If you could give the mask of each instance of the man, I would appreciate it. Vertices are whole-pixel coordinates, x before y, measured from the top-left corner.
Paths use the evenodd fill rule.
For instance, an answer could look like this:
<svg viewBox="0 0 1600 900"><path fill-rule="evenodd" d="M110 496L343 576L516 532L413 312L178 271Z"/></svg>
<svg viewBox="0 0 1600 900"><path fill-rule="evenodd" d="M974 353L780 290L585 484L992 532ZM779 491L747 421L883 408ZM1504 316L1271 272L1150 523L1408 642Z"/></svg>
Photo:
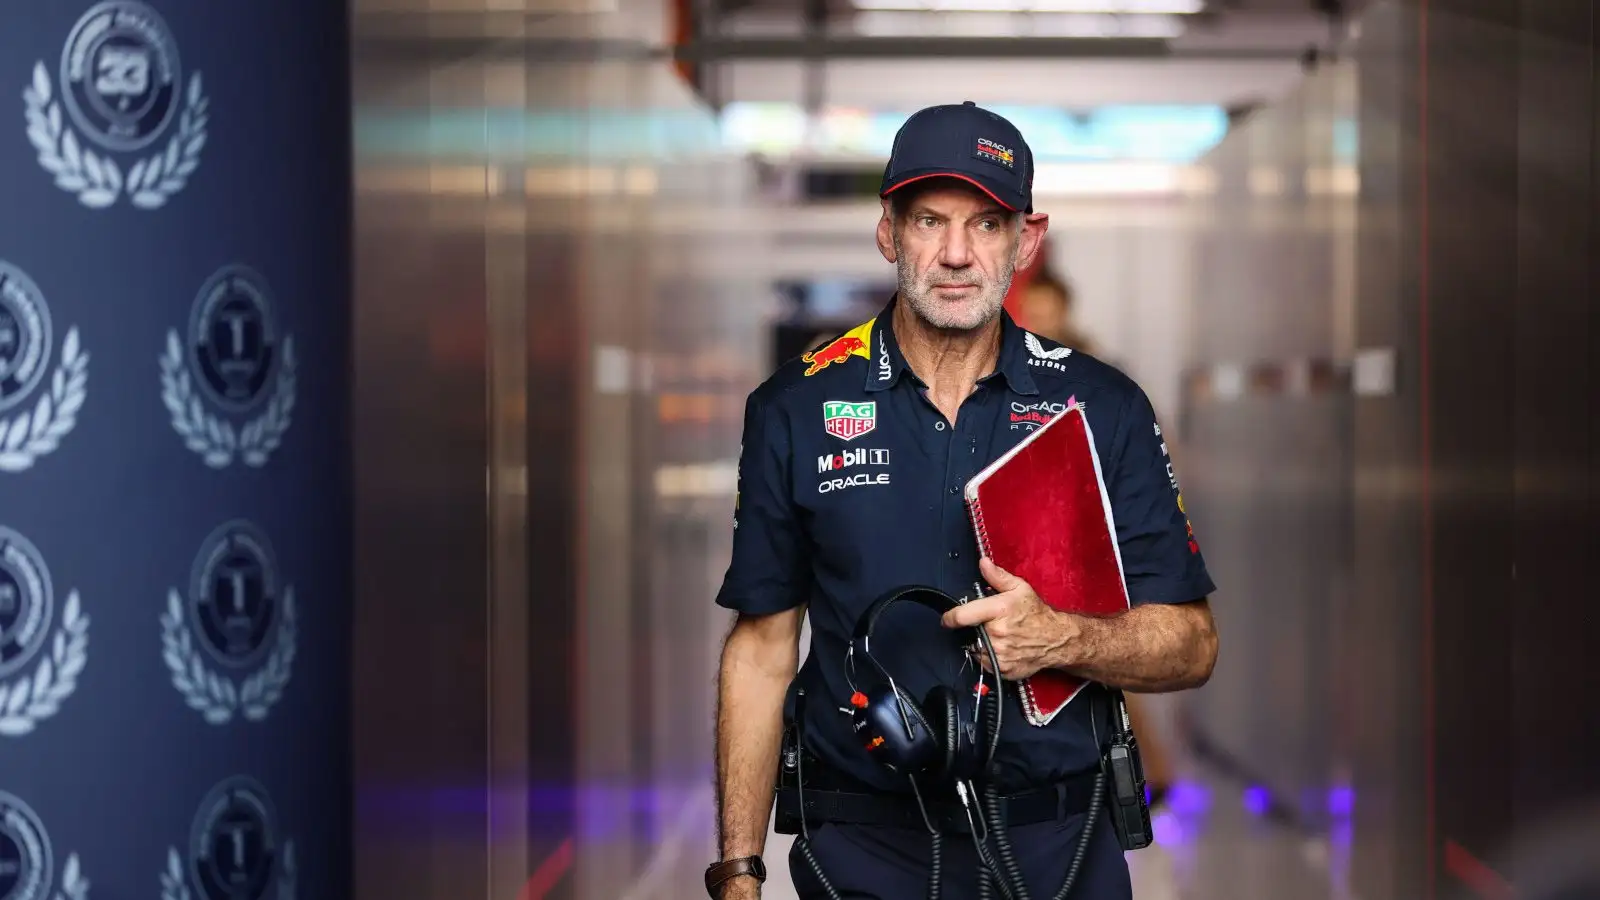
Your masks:
<svg viewBox="0 0 1600 900"><path fill-rule="evenodd" d="M1218 644L1207 600L1213 586L1187 525L1149 402L1136 384L1103 362L1027 336L1001 309L1014 271L1033 262L1049 222L1031 209L1032 153L1012 123L970 103L919 111L898 132L884 178L876 244L898 273L899 292L876 318L780 369L747 399L732 557L717 603L739 614L724 646L719 681L717 768L721 859L707 870L707 888L725 900L757 898L784 720L793 711L793 686L806 690L806 788L865 791L892 803L911 803L906 782L878 765L852 737L843 654L859 614L878 594L905 584L928 584L960 598L982 577L998 592L938 618L928 611L901 607L880 622L876 640L903 686L915 698L948 679L962 650L951 629L986 623L1003 677L1015 680L1052 666L1107 685L1145 691L1179 691L1207 681ZM1135 609L1117 617L1094 619L1052 611L1020 580L979 559L961 495L964 483L1071 398L1084 402L1107 480L1123 565ZM1059 796L1053 819L1012 823L1008 829L1016 861L1034 896L1053 896L1075 850L1105 733L1103 692L1091 687L1045 727L1030 726L1009 695L992 781L1003 796ZM931 850L924 830L810 820L810 848L834 888L844 897L904 900L925 894ZM1128 872L1110 824L1096 825L1073 897L1111 900L1130 897ZM972 842L950 839L944 850L945 897L973 896L978 877ZM826 896L804 860L791 853L790 870L802 898ZM802 618L809 612L813 639L805 668L795 677Z"/></svg>

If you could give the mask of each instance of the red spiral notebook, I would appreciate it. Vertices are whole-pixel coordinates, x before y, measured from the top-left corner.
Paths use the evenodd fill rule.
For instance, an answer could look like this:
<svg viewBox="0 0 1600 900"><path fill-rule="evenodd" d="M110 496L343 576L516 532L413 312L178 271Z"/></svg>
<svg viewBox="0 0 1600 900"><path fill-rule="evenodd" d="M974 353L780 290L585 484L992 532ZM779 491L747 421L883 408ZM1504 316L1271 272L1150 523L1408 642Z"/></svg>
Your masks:
<svg viewBox="0 0 1600 900"><path fill-rule="evenodd" d="M1109 498L1088 422L1075 397L1063 412L1055 416L967 482L965 498L980 550L1001 568L1026 581L1050 607L1064 611L1105 617L1130 608ZM1044 726L1088 683L1059 670L1043 670L1021 682L1020 696L1029 723Z"/></svg>

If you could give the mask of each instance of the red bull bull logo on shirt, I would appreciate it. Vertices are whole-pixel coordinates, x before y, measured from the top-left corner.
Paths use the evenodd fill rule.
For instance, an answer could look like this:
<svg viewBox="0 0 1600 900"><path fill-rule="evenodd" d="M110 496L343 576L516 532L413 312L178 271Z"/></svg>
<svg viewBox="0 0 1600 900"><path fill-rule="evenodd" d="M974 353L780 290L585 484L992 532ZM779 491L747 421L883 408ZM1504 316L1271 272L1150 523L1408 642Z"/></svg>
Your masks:
<svg viewBox="0 0 1600 900"><path fill-rule="evenodd" d="M846 362L852 355L870 359L869 344L874 320L870 320L824 346L816 350L804 354L800 360L809 365L804 374L808 376L814 375L831 365Z"/></svg>

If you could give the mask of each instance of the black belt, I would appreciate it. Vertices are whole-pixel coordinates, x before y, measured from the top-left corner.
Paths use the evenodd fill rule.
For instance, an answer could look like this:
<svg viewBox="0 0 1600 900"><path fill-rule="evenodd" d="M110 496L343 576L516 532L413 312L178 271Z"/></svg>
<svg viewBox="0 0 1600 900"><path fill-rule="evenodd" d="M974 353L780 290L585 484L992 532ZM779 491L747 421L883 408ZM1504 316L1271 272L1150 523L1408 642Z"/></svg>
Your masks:
<svg viewBox="0 0 1600 900"><path fill-rule="evenodd" d="M807 784L803 791L806 825L813 826L827 822L910 828L927 830L915 798L911 795L815 788ZM1030 791L1006 795L999 797L1002 817L1008 826L1021 826L1054 820L1087 811L1094 784L1094 773L1088 772ZM932 797L924 789L923 798L931 824L942 833L964 833L970 831L966 812L956 797L945 795L954 791L941 790L939 797ZM783 834L799 834L799 799L794 784L784 784L778 788L776 800L776 831ZM973 813L975 819L979 811L975 805Z"/></svg>

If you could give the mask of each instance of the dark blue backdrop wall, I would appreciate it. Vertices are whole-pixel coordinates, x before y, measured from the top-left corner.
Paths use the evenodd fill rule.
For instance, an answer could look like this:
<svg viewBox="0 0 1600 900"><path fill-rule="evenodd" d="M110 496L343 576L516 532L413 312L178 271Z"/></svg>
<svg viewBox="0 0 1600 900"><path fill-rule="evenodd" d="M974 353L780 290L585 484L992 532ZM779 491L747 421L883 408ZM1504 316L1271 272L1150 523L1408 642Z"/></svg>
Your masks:
<svg viewBox="0 0 1600 900"><path fill-rule="evenodd" d="M92 897L234 900L349 897L349 541L348 366L350 182L347 5L333 0L93 2L8 3L0 15L0 173L0 900L85 900Z"/></svg>

